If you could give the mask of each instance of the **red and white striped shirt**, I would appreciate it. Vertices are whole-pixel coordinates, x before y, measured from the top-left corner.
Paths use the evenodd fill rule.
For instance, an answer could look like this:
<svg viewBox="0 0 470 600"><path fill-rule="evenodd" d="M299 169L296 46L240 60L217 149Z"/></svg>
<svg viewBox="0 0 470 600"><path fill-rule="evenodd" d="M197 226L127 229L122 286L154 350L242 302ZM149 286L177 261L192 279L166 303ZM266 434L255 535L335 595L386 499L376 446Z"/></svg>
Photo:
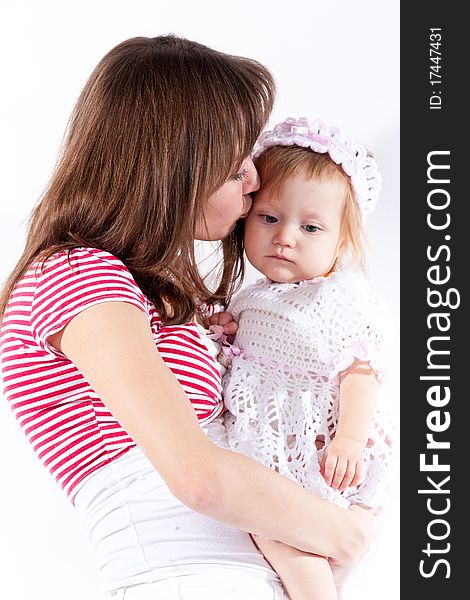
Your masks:
<svg viewBox="0 0 470 600"><path fill-rule="evenodd" d="M186 392L201 423L211 420L223 411L220 373L195 323L162 327L160 318L154 306L144 295L123 263L108 252L92 248L76 248L69 253L61 251L48 259L43 270L37 264L32 266L18 283L11 295L4 318L0 338L1 364L5 395L15 416L37 455L72 501L78 485L94 472L136 445L106 407L72 362L48 343L48 338L60 330L75 316L85 309L101 302L118 301L130 303L146 314L159 352Z"/></svg>

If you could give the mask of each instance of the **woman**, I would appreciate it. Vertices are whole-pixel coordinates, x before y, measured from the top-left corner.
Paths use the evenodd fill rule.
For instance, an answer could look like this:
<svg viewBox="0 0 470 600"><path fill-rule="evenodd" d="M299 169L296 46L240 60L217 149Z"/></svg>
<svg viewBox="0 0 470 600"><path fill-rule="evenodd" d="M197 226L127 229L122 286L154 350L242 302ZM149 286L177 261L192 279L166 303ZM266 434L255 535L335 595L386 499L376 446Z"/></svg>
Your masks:
<svg viewBox="0 0 470 600"><path fill-rule="evenodd" d="M247 59L229 56L175 36L128 39L109 52L96 67L76 104L59 161L46 192L32 215L25 250L3 291L0 305L2 370L6 396L34 451L80 511L97 552L105 590L129 598L150 594L170 598L283 598L277 577L255 547L246 531L278 540L301 550L330 557L340 573L363 554L370 534L370 517L361 510L345 511L302 490L299 486L249 459L227 450L221 421L220 375L199 328L204 306L227 303L243 273L241 232L235 223L249 212L252 192L259 188L258 177L249 154L271 111L274 94L273 78L262 65ZM209 290L198 272L194 256L194 240L222 240L223 266L216 291Z"/></svg>

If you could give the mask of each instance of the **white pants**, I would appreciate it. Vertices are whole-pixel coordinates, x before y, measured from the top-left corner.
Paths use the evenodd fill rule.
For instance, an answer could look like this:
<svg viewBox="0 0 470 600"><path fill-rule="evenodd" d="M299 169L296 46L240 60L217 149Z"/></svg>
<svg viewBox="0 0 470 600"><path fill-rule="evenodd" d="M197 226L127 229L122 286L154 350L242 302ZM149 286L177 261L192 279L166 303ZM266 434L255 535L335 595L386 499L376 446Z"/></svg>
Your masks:
<svg viewBox="0 0 470 600"><path fill-rule="evenodd" d="M248 576L243 568L226 569L225 567L216 567L206 572L190 575L170 577L158 582L127 587L108 594L108 600L289 600L280 584L272 580Z"/></svg>
<svg viewBox="0 0 470 600"><path fill-rule="evenodd" d="M88 479L82 486L75 497L75 506L82 515L85 527L95 550L104 590L114 600L160 598L164 600L180 599L255 600L279 600L283 597L278 577L255 546L249 534L190 510L172 495L164 481L139 448L133 448ZM203 428L213 441L224 448L226 442L226 432L219 418Z"/></svg>

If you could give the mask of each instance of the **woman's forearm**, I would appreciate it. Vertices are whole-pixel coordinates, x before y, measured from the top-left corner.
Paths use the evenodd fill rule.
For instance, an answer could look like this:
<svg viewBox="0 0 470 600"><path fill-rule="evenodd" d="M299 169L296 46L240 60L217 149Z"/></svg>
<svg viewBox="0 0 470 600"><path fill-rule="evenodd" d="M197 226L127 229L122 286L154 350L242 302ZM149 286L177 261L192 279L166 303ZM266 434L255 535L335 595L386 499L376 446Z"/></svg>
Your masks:
<svg viewBox="0 0 470 600"><path fill-rule="evenodd" d="M240 454L216 448L212 456L205 457L205 467L195 477L186 482L187 486L181 497L182 501L197 511L241 529L265 537L278 540L307 552L318 554L344 561L354 560L366 550L371 531L371 520L370 515L349 511L307 491L294 482Z"/></svg>

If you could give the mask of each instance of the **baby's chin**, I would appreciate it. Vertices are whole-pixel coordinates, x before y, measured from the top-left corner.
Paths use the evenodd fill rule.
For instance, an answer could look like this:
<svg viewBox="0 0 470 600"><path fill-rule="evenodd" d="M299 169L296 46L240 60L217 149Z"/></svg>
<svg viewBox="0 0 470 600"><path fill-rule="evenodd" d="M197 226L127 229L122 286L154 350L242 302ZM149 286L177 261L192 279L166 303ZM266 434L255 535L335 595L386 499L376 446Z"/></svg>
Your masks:
<svg viewBox="0 0 470 600"><path fill-rule="evenodd" d="M255 266L262 274L274 283L297 283L301 281L313 279L317 277L317 274L301 273L286 266L281 264L277 267L265 268L261 269Z"/></svg>

